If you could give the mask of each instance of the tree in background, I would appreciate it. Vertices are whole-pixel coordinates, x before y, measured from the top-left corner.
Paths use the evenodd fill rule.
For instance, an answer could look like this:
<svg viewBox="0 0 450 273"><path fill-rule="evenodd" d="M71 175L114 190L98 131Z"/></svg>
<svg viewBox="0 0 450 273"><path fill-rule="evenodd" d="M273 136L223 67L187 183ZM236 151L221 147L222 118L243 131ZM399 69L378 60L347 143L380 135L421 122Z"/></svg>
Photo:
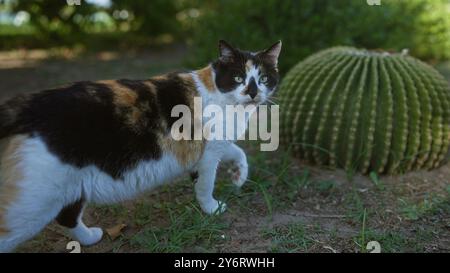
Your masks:
<svg viewBox="0 0 450 273"><path fill-rule="evenodd" d="M257 49L268 45L281 38L284 44L281 66L282 73L306 56L323 48L340 45L399 51L405 48L410 49L412 54L420 58L430 60L450 59L450 4L448 0L382 0L382 6L369 6L365 0L197 0L110 0L110 6L100 6L81 0L81 5L71 6L64 0L0 0L0 4L8 2L14 12L25 11L30 14L30 25L36 32L25 36L11 35L6 39L4 35L0 37L0 48L31 47L36 45L27 41L39 38L38 47L44 47L80 44L89 49L115 48L113 49L146 48L153 44L179 42L191 44L193 51L189 64L194 67L216 57L218 39L226 39L240 47L248 49Z"/></svg>
<svg viewBox="0 0 450 273"><path fill-rule="evenodd" d="M132 1L124 0L112 0L112 5L109 12L120 22L120 21L129 23L129 30L134 33L146 37L157 37L163 35L170 35L174 37L179 37L182 32L182 27L179 20L177 20L177 15L182 8L182 1L152 0L153 1L143 0L136 0ZM120 11L127 15L120 17Z"/></svg>
<svg viewBox="0 0 450 273"><path fill-rule="evenodd" d="M84 33L86 26L89 22L88 17L99 10L98 6L89 3L83 2L83 4L78 6L68 5L66 1L58 0L34 0L32 1L17 0L11 1L12 11L14 12L25 11L30 14L30 23L35 29L37 34L41 36L42 39L46 39L58 41L75 39Z"/></svg>
<svg viewBox="0 0 450 273"><path fill-rule="evenodd" d="M282 54L281 71L285 72L301 59L312 53L324 48L339 45L345 45L375 49L382 49L400 51L405 48L410 49L412 54L424 59L450 59L450 27L449 4L448 0L383 0L381 6L370 6L363 0L267 0L263 1L255 0L218 0L216 1L202 1L198 6L201 14L193 27L194 33L190 42L194 52L190 61L191 66L196 66L216 56L217 39L226 39L237 46L248 49L257 49L269 45L277 40L282 39L284 48Z"/></svg>
<svg viewBox="0 0 450 273"><path fill-rule="evenodd" d="M106 44L112 44L108 39L112 37L118 41L122 39L126 44L137 46L144 45L160 40L167 42L179 41L186 37L187 29L187 17L182 14L189 9L191 0L111 0L109 6L99 6L93 1L88 2L81 0L80 5L69 5L65 0L0 0L0 5L4 2L10 6L12 14L25 10L30 16L29 24L34 28L41 41L45 40L51 44L71 44L76 41L83 43L90 43L93 34L102 34ZM109 23L108 27L98 28L99 24L104 23L105 19ZM103 20L97 20L101 12Z"/></svg>

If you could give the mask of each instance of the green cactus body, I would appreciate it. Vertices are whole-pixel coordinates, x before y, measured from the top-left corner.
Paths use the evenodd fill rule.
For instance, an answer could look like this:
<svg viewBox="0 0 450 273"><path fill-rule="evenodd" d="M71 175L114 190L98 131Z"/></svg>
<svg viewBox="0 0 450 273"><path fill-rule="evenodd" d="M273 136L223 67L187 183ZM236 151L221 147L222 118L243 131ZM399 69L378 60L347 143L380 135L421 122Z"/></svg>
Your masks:
<svg viewBox="0 0 450 273"><path fill-rule="evenodd" d="M285 110L289 112L291 109L295 112L295 106L300 101L296 100L291 103L290 97L295 93L290 94L290 91L295 92L295 89L290 86L296 86L299 88L306 88L302 85L308 83L302 79L310 77L322 68L330 58L330 54L318 53L305 60L301 65L305 68L305 73L296 74L292 73L293 74L286 75L286 82L287 96L280 100L286 99L286 101L280 101L280 104L284 104L289 105ZM280 133L287 135L292 133L291 128L287 128L282 125L287 124L287 120L281 121ZM293 118L286 115L285 118ZM298 100L302 99L296 97Z"/></svg>
<svg viewBox="0 0 450 273"><path fill-rule="evenodd" d="M359 171L365 173L372 171L380 173L401 173L412 170L433 168L442 164L446 159L450 145L450 92L448 83L436 70L414 58L400 54L391 54L383 52L374 52L347 47L336 47L319 52L296 65L284 78L279 90L281 141L286 144L292 145L294 154L299 157L315 163Z"/></svg>

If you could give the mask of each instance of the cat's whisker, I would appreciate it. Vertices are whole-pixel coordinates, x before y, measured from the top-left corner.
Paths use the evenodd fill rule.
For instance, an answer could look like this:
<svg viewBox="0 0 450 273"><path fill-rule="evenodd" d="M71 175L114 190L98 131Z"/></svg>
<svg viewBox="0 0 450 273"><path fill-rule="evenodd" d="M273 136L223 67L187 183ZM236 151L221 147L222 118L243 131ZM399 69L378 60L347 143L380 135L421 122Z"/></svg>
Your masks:
<svg viewBox="0 0 450 273"><path fill-rule="evenodd" d="M277 105L278 103L270 99L267 99L265 100L273 105Z"/></svg>

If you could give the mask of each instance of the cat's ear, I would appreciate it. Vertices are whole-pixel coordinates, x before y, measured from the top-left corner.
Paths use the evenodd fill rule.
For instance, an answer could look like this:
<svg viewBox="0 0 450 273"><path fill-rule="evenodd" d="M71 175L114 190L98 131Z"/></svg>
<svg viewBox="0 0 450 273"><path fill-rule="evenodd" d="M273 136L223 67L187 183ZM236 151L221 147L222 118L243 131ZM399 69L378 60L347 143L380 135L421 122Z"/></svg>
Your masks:
<svg viewBox="0 0 450 273"><path fill-rule="evenodd" d="M278 62L278 59L281 52L282 44L281 40L280 40L265 50L258 54L262 57L262 58L270 63L275 66L277 66Z"/></svg>
<svg viewBox="0 0 450 273"><path fill-rule="evenodd" d="M219 43L219 55L221 60L228 60L233 59L233 58L235 55L235 50L230 44L223 40L220 40Z"/></svg>

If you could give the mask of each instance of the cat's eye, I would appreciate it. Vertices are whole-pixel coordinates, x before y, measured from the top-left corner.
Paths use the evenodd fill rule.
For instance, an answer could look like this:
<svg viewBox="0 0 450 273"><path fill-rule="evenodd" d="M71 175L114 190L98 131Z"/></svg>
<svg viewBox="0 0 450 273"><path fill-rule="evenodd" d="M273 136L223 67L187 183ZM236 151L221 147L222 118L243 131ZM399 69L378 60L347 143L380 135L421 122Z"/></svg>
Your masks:
<svg viewBox="0 0 450 273"><path fill-rule="evenodd" d="M263 84L267 83L268 79L268 77L264 75L264 77L263 75L260 79L260 83L264 83Z"/></svg>
<svg viewBox="0 0 450 273"><path fill-rule="evenodd" d="M243 83L243 78L239 76L235 76L234 79L235 82L239 83Z"/></svg>

